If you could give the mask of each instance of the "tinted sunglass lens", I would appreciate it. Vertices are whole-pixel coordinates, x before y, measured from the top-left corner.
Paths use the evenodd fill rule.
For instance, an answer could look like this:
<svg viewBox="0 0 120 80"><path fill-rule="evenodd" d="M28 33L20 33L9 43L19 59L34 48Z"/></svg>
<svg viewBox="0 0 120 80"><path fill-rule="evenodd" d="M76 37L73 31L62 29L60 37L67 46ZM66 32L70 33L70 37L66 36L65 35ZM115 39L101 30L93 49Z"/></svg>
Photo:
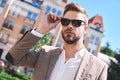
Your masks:
<svg viewBox="0 0 120 80"><path fill-rule="evenodd" d="M79 20L74 20L73 19L72 24L74 27L78 27L81 26L81 21Z"/></svg>
<svg viewBox="0 0 120 80"><path fill-rule="evenodd" d="M64 27L65 26L69 25L70 21L71 20L63 18L61 19L61 23Z"/></svg>

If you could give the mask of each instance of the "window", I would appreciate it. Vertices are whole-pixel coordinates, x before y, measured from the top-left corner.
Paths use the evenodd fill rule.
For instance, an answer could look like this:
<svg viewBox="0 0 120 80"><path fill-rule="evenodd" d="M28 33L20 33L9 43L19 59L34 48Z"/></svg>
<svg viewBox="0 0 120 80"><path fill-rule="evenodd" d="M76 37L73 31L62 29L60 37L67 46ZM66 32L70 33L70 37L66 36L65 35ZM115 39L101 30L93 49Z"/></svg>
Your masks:
<svg viewBox="0 0 120 80"><path fill-rule="evenodd" d="M27 30L30 31L32 30L32 27L28 27Z"/></svg>
<svg viewBox="0 0 120 80"><path fill-rule="evenodd" d="M9 15L10 14L14 16L17 17L21 10L21 7L14 5L13 4L9 11Z"/></svg>
<svg viewBox="0 0 120 80"><path fill-rule="evenodd" d="M16 6L14 5L12 5L9 12L10 14L14 15L15 9L16 11Z"/></svg>
<svg viewBox="0 0 120 80"><path fill-rule="evenodd" d="M42 2L39 1L37 7L40 8L41 8Z"/></svg>
<svg viewBox="0 0 120 80"><path fill-rule="evenodd" d="M91 43L92 44L94 40L94 35L91 35L90 38L89 43Z"/></svg>
<svg viewBox="0 0 120 80"><path fill-rule="evenodd" d="M11 23L9 27L7 28L10 29L12 30L13 28L13 26L15 22L13 21L11 21Z"/></svg>
<svg viewBox="0 0 120 80"><path fill-rule="evenodd" d="M21 8L19 7L17 7L14 13L14 16L18 16L18 15L21 10Z"/></svg>
<svg viewBox="0 0 120 80"><path fill-rule="evenodd" d="M33 0L32 5L38 8L41 8L41 6L43 2L43 0Z"/></svg>
<svg viewBox="0 0 120 80"><path fill-rule="evenodd" d="M29 11L27 15L27 18L30 19L31 19L32 14L33 13Z"/></svg>
<svg viewBox="0 0 120 80"><path fill-rule="evenodd" d="M23 25L22 28L21 32L19 33L24 34L26 30L26 25Z"/></svg>
<svg viewBox="0 0 120 80"><path fill-rule="evenodd" d="M56 9L54 7L52 10L53 13L56 13Z"/></svg>
<svg viewBox="0 0 120 80"><path fill-rule="evenodd" d="M96 24L96 30L99 30L100 28L100 24Z"/></svg>
<svg viewBox="0 0 120 80"><path fill-rule="evenodd" d="M34 21L36 21L36 19L38 15L35 13L33 13L29 11L27 15L27 19Z"/></svg>
<svg viewBox="0 0 120 80"><path fill-rule="evenodd" d="M4 27L9 29L12 30L14 26L15 22L15 21L8 18L6 18L4 23L3 26Z"/></svg>
<svg viewBox="0 0 120 80"><path fill-rule="evenodd" d="M49 6L46 7L45 15L49 13L51 9L51 7Z"/></svg>
<svg viewBox="0 0 120 80"><path fill-rule="evenodd" d="M38 14L33 14L32 19L34 21L36 21L37 15Z"/></svg>
<svg viewBox="0 0 120 80"><path fill-rule="evenodd" d="M20 0L23 1L23 2L35 7L40 9L42 4L43 4L44 0Z"/></svg>
<svg viewBox="0 0 120 80"><path fill-rule="evenodd" d="M2 0L1 4L0 5L2 7L4 7L6 4L7 0Z"/></svg>
<svg viewBox="0 0 120 80"><path fill-rule="evenodd" d="M97 45L98 45L99 41L99 37L96 37L95 40L94 44Z"/></svg>
<svg viewBox="0 0 120 80"><path fill-rule="evenodd" d="M6 18L4 23L3 26L4 27L6 27L6 29L9 23L9 19L7 18Z"/></svg>
<svg viewBox="0 0 120 80"><path fill-rule="evenodd" d="M36 0L33 0L32 5L36 6L34 5L36 5Z"/></svg>
<svg viewBox="0 0 120 80"><path fill-rule="evenodd" d="M28 30L29 31L33 28L24 24L22 27L21 32L19 33L23 34Z"/></svg>
<svg viewBox="0 0 120 80"><path fill-rule="evenodd" d="M59 16L63 13L61 11L57 11L57 16Z"/></svg>
<svg viewBox="0 0 120 80"><path fill-rule="evenodd" d="M92 54L95 55L95 50L92 50Z"/></svg>

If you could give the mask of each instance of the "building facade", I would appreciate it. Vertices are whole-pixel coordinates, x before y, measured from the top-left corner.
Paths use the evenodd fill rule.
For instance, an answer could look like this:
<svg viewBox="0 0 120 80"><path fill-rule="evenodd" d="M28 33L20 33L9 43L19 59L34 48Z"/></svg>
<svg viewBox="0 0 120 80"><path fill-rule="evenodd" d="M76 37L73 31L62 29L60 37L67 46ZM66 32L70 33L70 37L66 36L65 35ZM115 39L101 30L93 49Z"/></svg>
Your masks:
<svg viewBox="0 0 120 80"><path fill-rule="evenodd" d="M103 20L101 16L97 15L95 16L90 19L89 20L88 25L89 23L89 28L87 33L86 34L85 39L84 43L85 41L85 46L88 50L88 51L97 56L99 51L100 51L101 43L104 36L103 32L104 32Z"/></svg>
<svg viewBox="0 0 120 80"><path fill-rule="evenodd" d="M26 31L38 26L40 21L44 15L45 15L51 11L55 14L59 16L61 16L63 11L63 7L65 6L66 2L66 0L56 0L58 1L54 0L4 0L0 1L0 21L1 19L0 23L1 27L0 25L0 47L1 53L0 53L2 56L0 57L4 58L6 54L9 50L16 42L25 32ZM5 15L6 14L8 15Z"/></svg>

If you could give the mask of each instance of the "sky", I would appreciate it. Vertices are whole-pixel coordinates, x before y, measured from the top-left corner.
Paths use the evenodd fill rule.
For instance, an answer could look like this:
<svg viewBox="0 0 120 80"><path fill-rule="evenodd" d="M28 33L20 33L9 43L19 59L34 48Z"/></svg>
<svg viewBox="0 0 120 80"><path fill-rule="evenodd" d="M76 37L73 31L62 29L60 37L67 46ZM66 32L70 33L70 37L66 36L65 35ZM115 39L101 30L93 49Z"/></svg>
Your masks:
<svg viewBox="0 0 120 80"><path fill-rule="evenodd" d="M95 17L93 16L98 15L102 17L103 19L104 28L105 30L103 34L104 34L104 37L103 37L101 46L106 46L106 43L109 42L110 44L110 48L115 51L118 51L118 48L120 51L120 19L119 21L120 17L120 0L68 0L68 3L73 2L77 3L86 9L87 12L89 17L90 18Z"/></svg>

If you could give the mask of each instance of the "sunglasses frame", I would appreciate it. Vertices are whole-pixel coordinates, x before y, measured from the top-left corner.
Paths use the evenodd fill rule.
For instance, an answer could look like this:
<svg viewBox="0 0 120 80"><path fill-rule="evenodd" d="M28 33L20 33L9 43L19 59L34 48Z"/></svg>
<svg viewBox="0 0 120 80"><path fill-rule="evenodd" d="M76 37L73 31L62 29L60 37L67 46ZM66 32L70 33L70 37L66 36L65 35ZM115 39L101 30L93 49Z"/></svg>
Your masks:
<svg viewBox="0 0 120 80"><path fill-rule="evenodd" d="M76 27L80 27L81 25L85 25L87 23L85 21L76 19L71 19L73 20L65 18L61 18L61 24L64 26L68 26L71 22L72 26ZM74 23L76 22L80 24L78 24ZM66 19L67 22L65 22Z"/></svg>

